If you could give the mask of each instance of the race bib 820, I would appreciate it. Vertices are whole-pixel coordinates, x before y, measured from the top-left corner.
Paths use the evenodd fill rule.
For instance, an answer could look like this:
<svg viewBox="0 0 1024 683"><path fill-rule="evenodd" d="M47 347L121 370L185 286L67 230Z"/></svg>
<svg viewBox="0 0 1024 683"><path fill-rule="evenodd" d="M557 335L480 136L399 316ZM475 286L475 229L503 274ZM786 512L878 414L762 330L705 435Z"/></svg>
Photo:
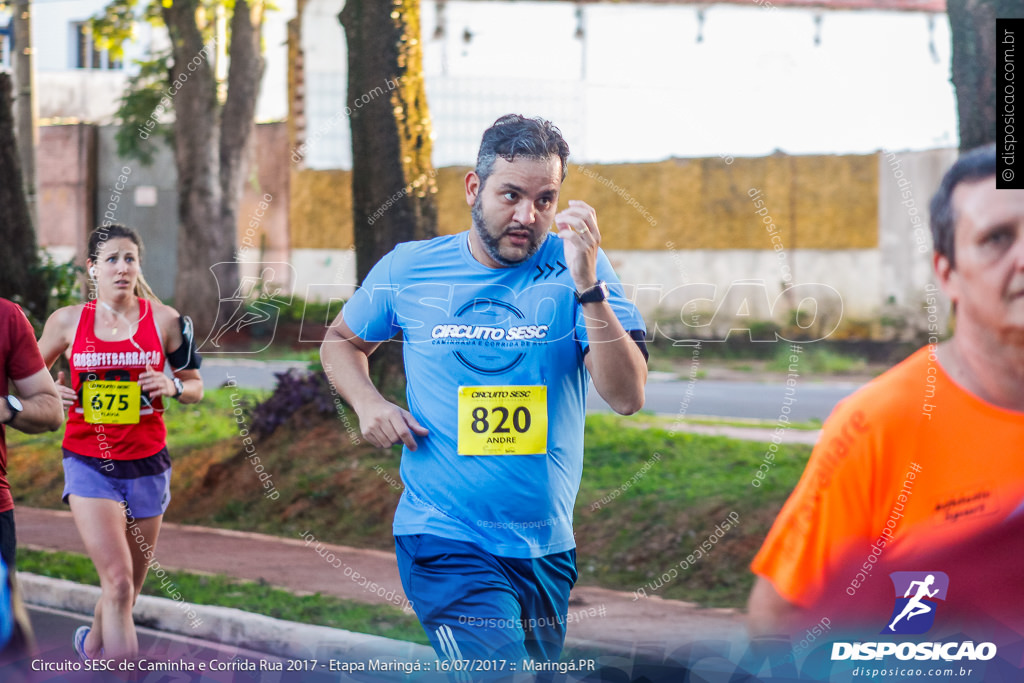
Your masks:
<svg viewBox="0 0 1024 683"><path fill-rule="evenodd" d="M547 452L548 416L547 409L547 386L475 386L459 388L458 405L458 455L523 455L542 454Z"/></svg>

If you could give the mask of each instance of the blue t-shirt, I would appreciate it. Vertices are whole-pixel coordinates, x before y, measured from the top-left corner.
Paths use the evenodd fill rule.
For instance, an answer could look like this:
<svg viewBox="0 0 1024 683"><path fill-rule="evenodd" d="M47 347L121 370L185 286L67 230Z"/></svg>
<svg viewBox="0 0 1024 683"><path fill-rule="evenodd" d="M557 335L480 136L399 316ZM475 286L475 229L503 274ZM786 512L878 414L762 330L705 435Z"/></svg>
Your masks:
<svg viewBox="0 0 1024 683"><path fill-rule="evenodd" d="M409 410L431 434L417 438L418 450L403 449L401 474L405 487L394 518L394 535L425 533L474 543L496 556L532 558L575 548L571 519L582 473L584 412L589 376L582 359L587 345L585 322L565 260L562 240L551 233L532 257L516 267L492 269L476 261L468 250L468 233L400 244L377 263L342 311L351 331L368 342L385 341L402 331ZM480 387L469 391L473 396L500 395L491 389L546 386L546 452L524 455L459 455L458 422L461 416L467 440L478 430L488 441L514 440L538 420L525 411L485 404L459 412L459 387ZM636 307L627 300L603 250L597 261L597 277L609 283L611 305L626 331L646 329Z"/></svg>

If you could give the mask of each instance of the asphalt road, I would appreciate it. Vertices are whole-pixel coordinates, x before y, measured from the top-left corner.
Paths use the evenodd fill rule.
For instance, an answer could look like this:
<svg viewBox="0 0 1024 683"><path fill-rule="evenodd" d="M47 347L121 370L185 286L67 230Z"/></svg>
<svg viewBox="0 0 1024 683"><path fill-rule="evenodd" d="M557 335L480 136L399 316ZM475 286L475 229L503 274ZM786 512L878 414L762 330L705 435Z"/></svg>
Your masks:
<svg viewBox="0 0 1024 683"><path fill-rule="evenodd" d="M686 381L648 381L646 410L668 416L706 416L771 420L779 419L787 389L783 382L726 381L701 379L691 385ZM275 373L284 372L291 368L305 368L308 363L301 361L284 361L226 360L211 358L204 360L201 372L206 387L219 387L232 380L242 387L269 390L276 385ZM814 382L802 379L797 380L789 415L791 420L800 421L816 418L824 420L839 401L857 389L861 384L849 382ZM588 405L590 410L610 410L591 385Z"/></svg>
<svg viewBox="0 0 1024 683"><path fill-rule="evenodd" d="M216 388L233 381L240 387L253 389L272 390L276 384L275 373L284 373L291 369L305 369L309 363L302 361L263 361L251 360L243 357L238 359L204 358L200 371L204 384L207 388Z"/></svg>
<svg viewBox="0 0 1024 683"><path fill-rule="evenodd" d="M704 416L769 420L779 420L787 393L785 383L709 380L697 380L690 386L688 382L674 381L649 381L646 387L646 399L645 409L658 414L683 417ZM860 384L848 382L798 382L791 394L788 413L790 421L804 421L814 418L825 420L839 401L859 388ZM591 410L610 410L591 385L587 406Z"/></svg>

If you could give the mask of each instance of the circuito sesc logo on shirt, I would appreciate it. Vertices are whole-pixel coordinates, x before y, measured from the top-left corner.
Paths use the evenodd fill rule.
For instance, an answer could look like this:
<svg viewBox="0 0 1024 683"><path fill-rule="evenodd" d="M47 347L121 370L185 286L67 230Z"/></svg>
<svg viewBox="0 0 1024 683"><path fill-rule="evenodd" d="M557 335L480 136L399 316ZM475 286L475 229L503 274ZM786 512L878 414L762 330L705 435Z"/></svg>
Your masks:
<svg viewBox="0 0 1024 683"><path fill-rule="evenodd" d="M895 604L887 625L880 633L885 634L922 634L928 631L933 625L940 601L946 600L949 583L949 578L944 572L934 571L923 572L902 571L890 573L890 578L894 584Z"/></svg>
<svg viewBox="0 0 1024 683"><path fill-rule="evenodd" d="M529 343L544 341L548 335L549 325L541 324L528 324L526 317L521 309L507 302L487 297L478 297L461 306L455 313L456 324L436 324L431 331L431 337L434 343L446 343L456 345L453 351L454 356L459 363L476 372L487 375L500 375L512 370L526 358L525 348Z"/></svg>

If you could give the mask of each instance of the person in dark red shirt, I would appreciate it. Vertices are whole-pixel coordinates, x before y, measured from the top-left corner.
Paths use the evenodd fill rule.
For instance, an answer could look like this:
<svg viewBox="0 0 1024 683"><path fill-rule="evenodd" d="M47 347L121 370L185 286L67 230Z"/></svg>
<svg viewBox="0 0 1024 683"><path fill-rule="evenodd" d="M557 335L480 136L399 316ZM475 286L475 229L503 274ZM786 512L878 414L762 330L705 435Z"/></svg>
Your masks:
<svg viewBox="0 0 1024 683"><path fill-rule="evenodd" d="M63 413L59 393L42 359L31 325L19 306L5 299L0 299L0 426L0 480L0 556L9 569L14 569L16 544L15 536L14 505L7 476L6 427L12 427L26 433L36 433L58 430L63 422ZM14 394L9 391L9 384L14 385Z"/></svg>

